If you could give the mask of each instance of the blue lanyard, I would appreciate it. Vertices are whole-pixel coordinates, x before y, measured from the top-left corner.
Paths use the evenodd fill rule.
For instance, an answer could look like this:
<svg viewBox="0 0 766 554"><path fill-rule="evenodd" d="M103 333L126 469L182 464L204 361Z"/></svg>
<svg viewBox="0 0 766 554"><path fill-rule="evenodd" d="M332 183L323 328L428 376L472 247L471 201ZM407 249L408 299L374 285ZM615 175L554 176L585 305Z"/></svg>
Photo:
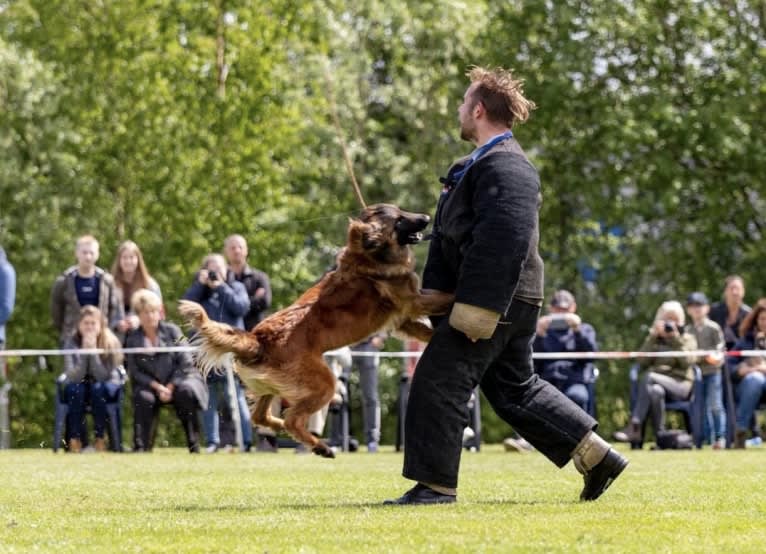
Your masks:
<svg viewBox="0 0 766 554"><path fill-rule="evenodd" d="M495 145L500 142L513 137L511 130L495 137L476 150L462 168L451 175L456 185L462 178L466 172L475 161L482 156Z"/></svg>

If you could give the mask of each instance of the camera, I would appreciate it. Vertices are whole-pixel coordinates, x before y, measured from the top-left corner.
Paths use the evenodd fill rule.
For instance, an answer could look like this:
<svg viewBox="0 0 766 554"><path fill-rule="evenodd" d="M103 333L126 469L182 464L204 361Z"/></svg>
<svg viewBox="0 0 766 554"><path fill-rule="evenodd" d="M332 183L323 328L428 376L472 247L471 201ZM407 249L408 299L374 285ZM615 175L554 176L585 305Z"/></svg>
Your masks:
<svg viewBox="0 0 766 554"><path fill-rule="evenodd" d="M209 270L208 273L208 280L212 281L216 281L218 278L217 273L213 270Z"/></svg>
<svg viewBox="0 0 766 554"><path fill-rule="evenodd" d="M550 318L550 322L548 328L550 330L566 330L570 328L567 318L567 314L553 314L549 316Z"/></svg>
<svg viewBox="0 0 766 554"><path fill-rule="evenodd" d="M664 324L664 332L667 333L671 333L675 332L676 328L676 325L671 321L665 321Z"/></svg>

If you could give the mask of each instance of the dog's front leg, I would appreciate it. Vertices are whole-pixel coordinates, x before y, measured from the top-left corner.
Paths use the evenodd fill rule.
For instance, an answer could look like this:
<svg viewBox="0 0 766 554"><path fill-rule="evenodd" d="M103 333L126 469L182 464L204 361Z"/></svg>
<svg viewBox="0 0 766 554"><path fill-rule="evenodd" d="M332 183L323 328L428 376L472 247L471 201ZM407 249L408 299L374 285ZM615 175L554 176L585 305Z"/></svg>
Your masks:
<svg viewBox="0 0 766 554"><path fill-rule="evenodd" d="M448 313L454 302L454 294L431 289L421 289L417 297L416 303L422 315L443 315Z"/></svg>
<svg viewBox="0 0 766 554"><path fill-rule="evenodd" d="M400 325L397 330L408 336L416 339L422 342L429 342L433 334L433 330L429 326L422 322L414 320L407 320Z"/></svg>

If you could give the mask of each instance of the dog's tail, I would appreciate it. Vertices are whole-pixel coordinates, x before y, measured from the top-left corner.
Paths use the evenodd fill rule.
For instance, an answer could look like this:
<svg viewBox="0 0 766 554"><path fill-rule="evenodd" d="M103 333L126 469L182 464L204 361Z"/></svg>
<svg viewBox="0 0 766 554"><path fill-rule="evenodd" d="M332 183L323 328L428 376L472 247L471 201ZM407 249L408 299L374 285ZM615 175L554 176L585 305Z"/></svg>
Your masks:
<svg viewBox="0 0 766 554"><path fill-rule="evenodd" d="M211 371L219 370L232 362L232 356L250 359L257 356L260 350L260 344L254 335L226 324L210 320L203 307L197 303L191 301L183 300L179 304L179 312L197 332L191 343L200 347L197 357L197 363L201 372L206 375Z"/></svg>

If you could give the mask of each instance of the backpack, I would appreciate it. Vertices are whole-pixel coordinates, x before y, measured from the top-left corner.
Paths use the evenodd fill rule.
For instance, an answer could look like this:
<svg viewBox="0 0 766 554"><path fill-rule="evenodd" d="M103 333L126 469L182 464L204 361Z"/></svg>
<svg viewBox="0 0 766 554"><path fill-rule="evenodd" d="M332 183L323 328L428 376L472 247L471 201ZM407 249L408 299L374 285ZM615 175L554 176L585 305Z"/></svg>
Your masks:
<svg viewBox="0 0 766 554"><path fill-rule="evenodd" d="M657 433L656 442L657 448L661 450L666 449L693 449L693 439L691 435L685 431L681 430L668 430L666 431L661 431Z"/></svg>

